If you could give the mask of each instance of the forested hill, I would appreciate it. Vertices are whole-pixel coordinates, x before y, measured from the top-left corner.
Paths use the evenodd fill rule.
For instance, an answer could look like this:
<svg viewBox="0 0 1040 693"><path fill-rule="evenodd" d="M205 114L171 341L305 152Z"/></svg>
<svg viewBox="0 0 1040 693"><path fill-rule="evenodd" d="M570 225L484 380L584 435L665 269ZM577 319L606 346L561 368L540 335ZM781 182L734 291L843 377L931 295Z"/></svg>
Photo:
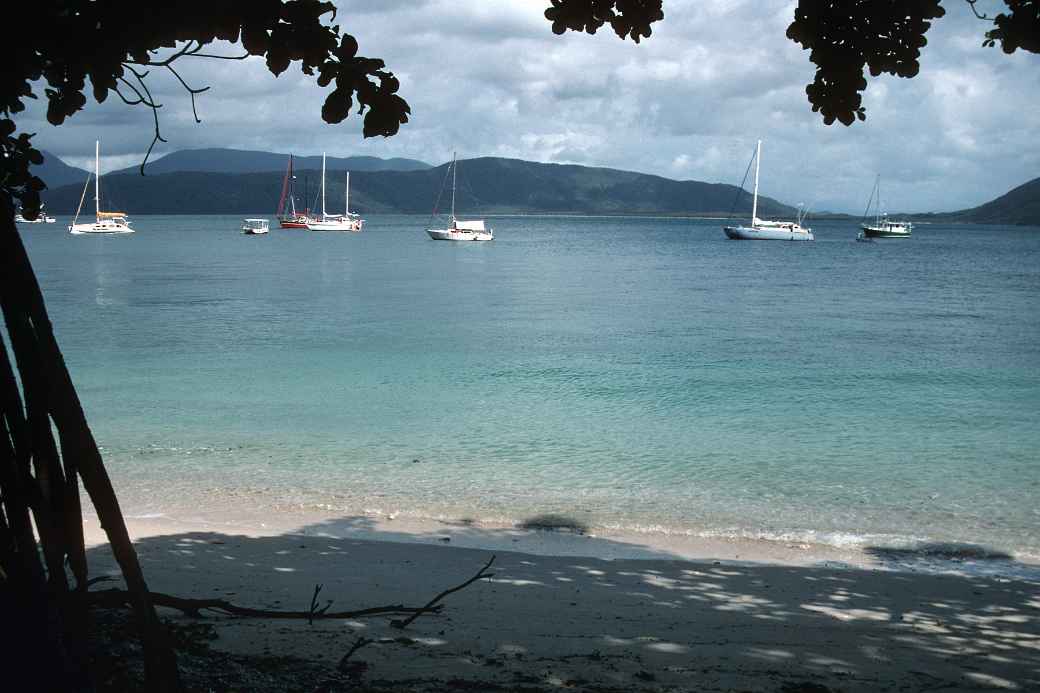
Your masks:
<svg viewBox="0 0 1040 693"><path fill-rule="evenodd" d="M66 185L75 184L83 185L88 175L87 171L67 165L60 158L46 151L40 151L44 158L43 164L31 167L32 174L40 178L52 189Z"/></svg>
<svg viewBox="0 0 1040 693"><path fill-rule="evenodd" d="M977 207L952 213L950 217L956 221L975 223L1004 224L1040 225L1040 178L1036 178L991 201Z"/></svg>
<svg viewBox="0 0 1040 693"><path fill-rule="evenodd" d="M518 213L545 213L707 215L728 213L736 201L737 213L750 213L751 195L731 185L673 180L657 176L603 168L537 163L503 158L480 158L459 162L457 205L459 214ZM102 193L107 205L134 214L165 213L192 214L273 214L281 191L283 170L276 169L262 173L177 172L161 174L149 164L149 174L143 177L135 173L102 174ZM450 189L444 189L447 164L432 169L411 171L351 171L351 209L363 213L429 213L440 195L442 211L450 205ZM45 191L45 202L50 213L72 214L79 200L82 184ZM313 207L319 175L319 171L296 169L296 204L309 195ZM341 170L328 174L327 196L331 213L342 210L345 176ZM792 216L795 210L767 197L759 197L759 217Z"/></svg>
<svg viewBox="0 0 1040 693"><path fill-rule="evenodd" d="M176 151L149 162L146 167L147 174L158 174L178 172L251 173L286 170L289 154L220 148L206 149L192 149ZM431 165L417 160L401 158L385 159L369 156L335 157L328 156L326 162L327 170L373 171L393 170L404 171L431 169ZM321 168L321 156L294 157L294 167L298 170ZM139 167L135 166L112 173L139 173Z"/></svg>

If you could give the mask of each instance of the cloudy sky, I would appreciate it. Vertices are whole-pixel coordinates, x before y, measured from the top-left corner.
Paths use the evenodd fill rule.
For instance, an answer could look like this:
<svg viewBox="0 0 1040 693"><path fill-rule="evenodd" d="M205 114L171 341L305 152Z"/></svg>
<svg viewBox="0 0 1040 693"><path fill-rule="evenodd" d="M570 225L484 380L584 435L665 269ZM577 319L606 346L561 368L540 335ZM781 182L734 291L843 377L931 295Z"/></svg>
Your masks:
<svg viewBox="0 0 1040 693"><path fill-rule="evenodd" d="M825 126L806 101L804 87L815 75L807 53L784 37L796 3L767 0L664 0L665 18L641 45L619 40L608 27L594 36L575 33L555 37L542 14L547 0L341 0L338 24L358 39L363 55L383 58L402 82L401 95L411 104L412 120L393 138L363 140L357 116L333 127L320 121L324 91L294 66L276 80L258 59L240 62L184 60L181 72L194 86L213 86L197 100L202 125L194 124L188 97L171 76L154 73L150 86L162 103L163 151L215 146L308 154L403 156L441 164L457 149L460 157L497 156L628 169L675 178L739 184L757 138L763 139L762 192L793 204L803 202L817 209L862 213L876 173L882 173L885 206L892 211L952 210L978 205L1040 174L1040 55L1019 52L1011 56L980 46L986 25L974 18L965 2L946 0L947 15L930 29L919 75L910 81L886 75L868 80L866 123ZM95 137L101 137L106 169L139 163L152 137L151 113L111 99L101 106L93 103L59 129L46 124L41 105L18 117L22 129L37 133L36 144L74 165L88 167ZM992 12L1004 7L998 0L980 0L979 10Z"/></svg>

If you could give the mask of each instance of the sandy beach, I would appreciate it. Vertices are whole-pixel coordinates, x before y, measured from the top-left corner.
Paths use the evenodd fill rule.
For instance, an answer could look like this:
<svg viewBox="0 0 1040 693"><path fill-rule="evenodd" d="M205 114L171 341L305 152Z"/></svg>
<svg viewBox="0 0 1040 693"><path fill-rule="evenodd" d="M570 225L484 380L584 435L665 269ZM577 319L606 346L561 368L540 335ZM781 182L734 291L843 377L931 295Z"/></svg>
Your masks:
<svg viewBox="0 0 1040 693"><path fill-rule="evenodd" d="M157 519L128 522L152 589L185 597L222 598L247 607L307 610L316 583L335 611L397 603L420 606L441 590L465 581L495 554L494 575L446 598L442 614L424 615L403 631L390 627L388 618L308 622L205 616L214 636L208 647L223 656L277 656L296 663L304 680L326 671L336 676L336 665L359 636L376 641L353 654L350 683L384 690L809 691L1037 690L1040 686L1040 593L1035 583L1010 578L925 574L907 563L903 571L840 566L821 560L796 566L736 559L734 545L714 558L687 560L665 550L612 539L533 529L494 532L465 527L392 528L364 517L247 531ZM87 525L92 574L116 573L95 519ZM300 680L298 690L321 690L320 681ZM175 611L163 611L175 623L194 622ZM284 683L258 688L283 691Z"/></svg>

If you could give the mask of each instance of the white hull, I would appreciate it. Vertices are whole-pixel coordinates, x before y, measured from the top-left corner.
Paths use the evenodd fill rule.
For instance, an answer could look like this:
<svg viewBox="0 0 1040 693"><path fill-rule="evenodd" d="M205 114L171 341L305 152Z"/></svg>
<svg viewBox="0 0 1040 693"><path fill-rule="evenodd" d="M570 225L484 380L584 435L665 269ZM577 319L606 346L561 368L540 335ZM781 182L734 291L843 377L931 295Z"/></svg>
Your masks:
<svg viewBox="0 0 1040 693"><path fill-rule="evenodd" d="M243 229L243 234L248 235L263 235L268 233L268 229Z"/></svg>
<svg viewBox="0 0 1040 693"><path fill-rule="evenodd" d="M728 238L736 240L772 240L795 241L814 241L814 236L811 231L796 225L788 227L769 227L765 228L740 226L732 227L722 227Z"/></svg>
<svg viewBox="0 0 1040 693"><path fill-rule="evenodd" d="M487 231L476 231L445 229L427 229L428 234L433 240L456 241L489 241L493 240L493 232L489 230Z"/></svg>
<svg viewBox="0 0 1040 693"><path fill-rule="evenodd" d="M98 222L75 224L68 226L70 233L75 235L104 234L110 235L135 233L135 230L125 223L116 223L104 221Z"/></svg>
<svg viewBox="0 0 1040 693"><path fill-rule="evenodd" d="M311 220L306 223L306 229L313 231L335 231L358 232L362 231L363 220L359 219L351 220Z"/></svg>

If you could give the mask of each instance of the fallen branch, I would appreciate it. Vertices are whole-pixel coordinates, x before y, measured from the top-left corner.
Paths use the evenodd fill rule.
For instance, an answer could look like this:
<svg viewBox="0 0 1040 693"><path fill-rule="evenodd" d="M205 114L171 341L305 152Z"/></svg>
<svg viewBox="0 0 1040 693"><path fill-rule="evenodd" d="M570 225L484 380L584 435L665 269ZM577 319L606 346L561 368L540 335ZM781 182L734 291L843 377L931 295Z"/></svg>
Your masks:
<svg viewBox="0 0 1040 693"><path fill-rule="evenodd" d="M390 626L400 629L404 629L422 614L438 610L443 606L437 603L448 595L461 590L480 579L493 577L494 573L490 573L486 572L494 562L496 556L492 555L488 562L472 577L459 585L448 589L442 592L436 596L422 608L415 610L406 620L391 620Z"/></svg>
<svg viewBox="0 0 1040 693"><path fill-rule="evenodd" d="M301 611L289 611L258 609L238 606L227 601L219 599L188 599L157 592L148 592L155 605L176 609L188 616L199 617L203 609L240 617L280 619L345 619L384 615L409 615L413 617L423 613L439 613L443 605L419 607L409 607L402 605L390 605L350 611L330 612L324 609ZM89 604L106 607L121 607L129 604L131 596L125 589L109 589L85 593Z"/></svg>
<svg viewBox="0 0 1040 693"><path fill-rule="evenodd" d="M359 635L359 637L341 659L337 665L337 669L345 673L349 671L349 661L353 654L364 646L374 643L376 641Z"/></svg>
<svg viewBox="0 0 1040 693"><path fill-rule="evenodd" d="M318 609L318 597L323 587L323 584L316 584L309 609L310 615L308 619L309 624L313 625L313 619L316 615L320 618L331 606L333 600L329 600L324 607Z"/></svg>

